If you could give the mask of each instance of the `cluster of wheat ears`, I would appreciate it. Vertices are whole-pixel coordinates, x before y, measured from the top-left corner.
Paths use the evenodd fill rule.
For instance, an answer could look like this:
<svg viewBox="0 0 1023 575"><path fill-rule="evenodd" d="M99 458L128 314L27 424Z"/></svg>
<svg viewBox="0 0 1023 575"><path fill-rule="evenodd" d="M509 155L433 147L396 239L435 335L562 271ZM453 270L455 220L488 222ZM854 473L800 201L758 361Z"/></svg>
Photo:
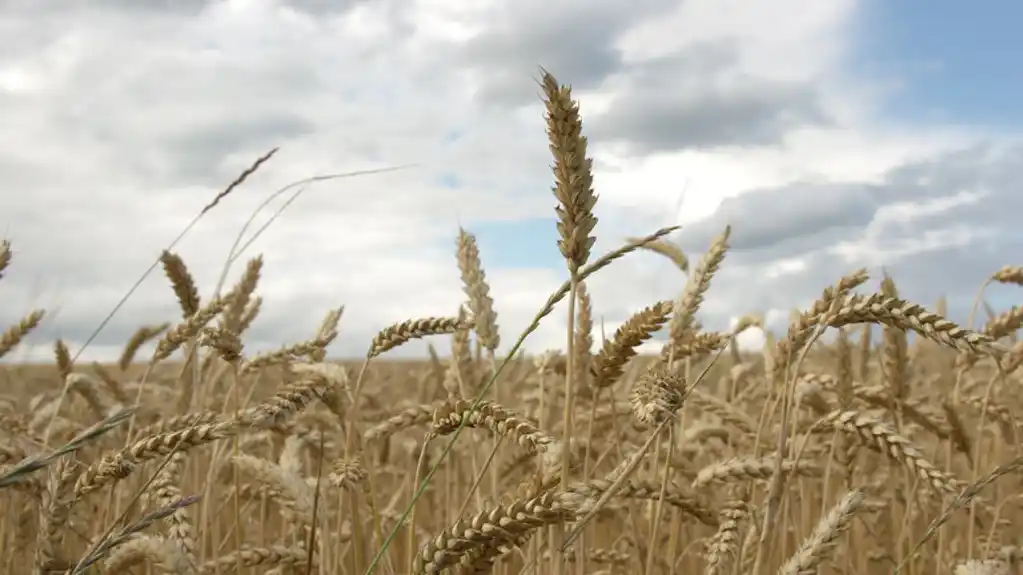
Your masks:
<svg viewBox="0 0 1023 575"><path fill-rule="evenodd" d="M979 332L964 327L901 298L891 277L883 277L878 293L855 292L869 280L864 269L836 279L807 310L794 312L785 335L768 335L763 350L740 351L736 335L762 322L749 314L728 332L705 331L695 316L729 249L727 228L693 266L664 229L593 259L596 199L578 107L568 88L543 71L542 85L554 175L560 249L569 278L501 357L497 318L474 235L459 229L456 256L467 300L454 315L407 320L379 331L360 362L327 362L326 347L336 338L343 309L330 310L313 338L270 353L245 355L242 337L259 312L260 257L250 260L235 286L204 299L181 258L167 250L159 258L183 314L179 323L140 327L116 364L79 364L60 340L51 366L8 365L0 398L0 568L5 573L318 573L580 573L812 574L817 572L1007 574L1019 568L1022 514L1018 470L1023 464L1014 412L1020 403L1021 308L993 313ZM594 342L594 307L585 280L638 249L666 256L679 267L681 296L639 310L603 341ZM567 349L526 358L519 350L525 339L563 301L568 312ZM441 359L431 344L429 361L384 361L381 357L412 339L449 337L450 359ZM12 350L44 318L40 309L0 335L0 357ZM1004 267L984 282L1023 285L1023 267ZM657 355L639 355L639 347L664 329L664 347ZM263 157L203 211L215 205L270 156ZM12 259L9 243L0 244L0 275ZM152 348L148 362L136 361L137 351ZM849 342L854 324L862 327L858 343ZM870 340L874 323L882 337L877 346Z"/></svg>

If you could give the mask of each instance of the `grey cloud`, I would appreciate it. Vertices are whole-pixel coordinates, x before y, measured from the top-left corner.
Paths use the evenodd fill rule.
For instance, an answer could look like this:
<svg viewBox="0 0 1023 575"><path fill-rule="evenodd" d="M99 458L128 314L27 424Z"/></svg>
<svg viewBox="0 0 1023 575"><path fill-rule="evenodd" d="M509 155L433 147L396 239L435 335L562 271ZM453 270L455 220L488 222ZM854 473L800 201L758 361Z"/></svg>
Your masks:
<svg viewBox="0 0 1023 575"><path fill-rule="evenodd" d="M571 0L553 3L536 0L515 2L515 8L499 11L500 19L493 21L487 31L459 48L458 60L478 76L480 87L476 95L477 101L492 105L517 107L538 102L540 90L536 84L537 66L543 66L562 82L571 84L577 91L599 87L606 78L620 70L622 66L621 56L614 44L618 36L634 22L671 7L671 3L663 0L642 0L626 3L609 0Z"/></svg>
<svg viewBox="0 0 1023 575"><path fill-rule="evenodd" d="M224 182L231 169L223 164L223 158L233 152L259 146L268 149L316 131L317 127L315 123L297 114L283 111L272 116L256 118L227 118L198 131L176 134L168 138L166 145L168 157L174 159L174 163L162 166L165 179L178 178L196 183L213 184Z"/></svg>
<svg viewBox="0 0 1023 575"><path fill-rule="evenodd" d="M100 8L85 11L82 18L60 13L15 16L3 24L16 31L32 31L34 49L22 51L14 42L0 41L7 60L45 77L46 89L26 95L0 93L6 109L24 111L18 122L37 137L114 153L130 148L133 157L120 165L118 176L133 170L153 188L169 185L216 185L235 175L233 166L223 166L223 159L234 154L254 155L274 146L285 146L323 128L322 107L308 104L344 88L344 80L323 68L322 53L328 48L322 38L300 45L294 30L267 31L264 43L239 29L237 42L225 37L210 38L203 28L206 19L187 13L152 19L118 9L105 16ZM40 54L49 50L53 61L68 60L67 50L74 45L74 61L60 66ZM224 37L234 31L209 29Z"/></svg>
<svg viewBox="0 0 1023 575"><path fill-rule="evenodd" d="M282 3L299 11L314 15L321 16L325 15L334 16L342 14L350 10L360 4L367 3L374 0L286 0Z"/></svg>
<svg viewBox="0 0 1023 575"><path fill-rule="evenodd" d="M146 153L138 154L142 176L152 183L217 185L232 174L233 168L223 167L222 160L231 154L246 153L286 144L315 131L317 126L304 112L286 110L283 100L295 98L295 88L312 87L301 70L268 67L261 76L228 69L221 71L216 78L203 78L204 72L187 69L155 69L137 75L119 87L117 94L105 93L77 94L79 106L70 103L75 96L69 95L53 103L55 111L49 122L63 130L71 130L101 146L129 146L138 151L159 152L159 160ZM218 104L210 105L208 91L218 91ZM290 83L294 89L285 91L279 87L281 83ZM113 116L120 116L125 121L109 122ZM130 102L131 109L119 109L125 102Z"/></svg>
<svg viewBox="0 0 1023 575"><path fill-rule="evenodd" d="M91 0L88 4L88 11L108 10L120 13L168 13L178 15L195 15L210 6L224 0ZM74 12L84 11L82 3L71 0L55 0L48 2L34 2L30 0L8 0L0 4L0 8L12 10L19 13L50 14L68 14Z"/></svg>
<svg viewBox="0 0 1023 575"><path fill-rule="evenodd" d="M868 184L838 184L822 182L804 182L766 190L760 190L725 199L712 217L684 227L680 231L677 239L684 248L690 250L704 250L715 236L719 235L727 224L732 224L730 243L737 252L759 251L777 247L783 251L789 244L796 253L822 241L822 236L832 231L840 235L855 233L871 222L880 204L876 197L881 192Z"/></svg>
<svg viewBox="0 0 1023 575"><path fill-rule="evenodd" d="M712 236L720 232L726 222L733 224L733 249L727 256L722 270L713 280L703 311L708 329L725 328L728 317L751 311L782 310L807 305L839 277L866 265L873 276L865 291L877 291L883 268L895 279L902 296L930 307L939 296L948 296L950 317L960 322L966 319L975 290L988 275L1003 265L1019 263L1019 254L1023 252L1023 237L1018 232L1017 215L1023 207L1023 199L1017 189L1017 175L1023 166L1023 146L997 147L984 145L905 165L892 171L881 184L869 186L814 184L754 192L723 204L713 217L683 229L679 241L696 255L704 251ZM964 190L982 190L987 194L981 201L918 217L882 221L880 214L897 202L911 205L951 197ZM886 257L872 252L844 255L832 249L837 243L867 240L885 253L906 242L916 242L925 236L947 241L955 232L971 232L975 235L964 244L940 245L914 253ZM771 276L772 265L784 258L802 259L803 270ZM1023 294L996 290L993 301L999 308L1021 302Z"/></svg>
<svg viewBox="0 0 1023 575"><path fill-rule="evenodd" d="M625 142L634 153L669 151L688 148L736 145L766 145L775 143L793 127L823 120L823 114L816 106L813 91L803 86L774 84L766 81L758 85L754 83L734 90L707 89L680 98L675 90L656 91L644 87L631 96L624 95L614 101L612 111L598 125L595 135L606 137L608 141Z"/></svg>
<svg viewBox="0 0 1023 575"><path fill-rule="evenodd" d="M894 234L911 237L923 227L934 229L956 225L970 225L988 234L1019 237L1016 214L1023 213L1023 193L1020 189L1019 175L1023 169L1023 145L1000 147L983 145L949 154L932 160L902 167L890 174L884 200L893 201L901 195L887 190L901 190L902 199L929 199L950 198L960 193L974 193L980 195L978 199L935 214L927 214L905 222L893 221L884 226Z"/></svg>
<svg viewBox="0 0 1023 575"><path fill-rule="evenodd" d="M684 52L634 65L626 75L626 87L611 101L609 111L595 118L593 136L601 140L622 143L635 154L683 149L735 145L766 145L775 143L792 128L803 125L828 123L828 116L819 103L820 97L812 85L755 78L737 73L737 40L695 44Z"/></svg>
<svg viewBox="0 0 1023 575"><path fill-rule="evenodd" d="M727 223L733 226L731 241L734 253L746 263L762 262L808 253L819 247L862 236L869 225L879 244L896 239L916 236L926 229L940 229L946 226L974 222L988 232L1006 232L1014 224L1006 214L1018 213L1023 204L1023 195L1017 192L1016 175L1023 166L1019 153L1023 148L995 149L987 144L941 155L930 160L906 164L890 171L880 184L859 184L820 182L802 182L775 188L757 190L724 200L712 216L682 228L675 238L685 249L703 251ZM970 191L988 194L982 201L958 206L942 212L912 217L905 221L880 218L883 207L898 204L921 205L925 202L953 198L957 193Z"/></svg>

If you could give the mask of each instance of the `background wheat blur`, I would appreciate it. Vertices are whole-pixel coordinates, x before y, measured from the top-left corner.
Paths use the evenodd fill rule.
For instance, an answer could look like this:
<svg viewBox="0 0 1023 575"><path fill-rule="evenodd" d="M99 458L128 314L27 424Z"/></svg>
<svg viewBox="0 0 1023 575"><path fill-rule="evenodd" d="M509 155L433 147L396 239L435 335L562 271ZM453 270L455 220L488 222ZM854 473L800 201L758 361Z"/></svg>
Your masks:
<svg viewBox="0 0 1023 575"><path fill-rule="evenodd" d="M854 270L825 287L811 308L794 311L787 332L768 335L764 349L739 349L736 335L763 324L753 309L729 332L705 331L696 316L717 270L728 264L729 227L700 254L685 254L666 238L674 228L659 229L608 254L590 253L600 226L592 210L598 201L580 113L569 88L542 72L561 254L566 262L566 283L543 304L525 334L501 333L479 248L470 230L456 229L453 258L464 282L464 306L382 328L360 362L327 362L326 347L343 334L343 309L325 310L321 327L306 340L267 354L247 354L244 334L260 310L261 257L252 257L237 285L200 290L180 257L168 249L158 259L182 314L139 327L116 364L82 363L58 340L52 365L7 365L0 397L0 566L4 573L573 573L985 573L1006 574L1018 570L1023 521L1017 468L1023 465L1015 413L1023 407L1020 385L1023 345L1016 340L1023 309L987 310L977 330L945 320L941 301L932 310L899 298L897 279ZM640 309L614 333L601 334L586 280L640 249L662 254L679 268L679 297ZM569 314L564 347L531 358L517 352L526 337L553 312ZM38 309L0 336L0 357L12 350L46 315ZM429 359L389 361L387 352L422 337L431 340ZM1023 285L1023 267L1007 266L983 281L975 312L989 283ZM261 158L199 214L209 212L273 154ZM636 352L657 334L667 343L656 356ZM13 262L11 245L0 244L0 274ZM143 358L137 352L155 341L155 353ZM513 336L509 354L496 353Z"/></svg>

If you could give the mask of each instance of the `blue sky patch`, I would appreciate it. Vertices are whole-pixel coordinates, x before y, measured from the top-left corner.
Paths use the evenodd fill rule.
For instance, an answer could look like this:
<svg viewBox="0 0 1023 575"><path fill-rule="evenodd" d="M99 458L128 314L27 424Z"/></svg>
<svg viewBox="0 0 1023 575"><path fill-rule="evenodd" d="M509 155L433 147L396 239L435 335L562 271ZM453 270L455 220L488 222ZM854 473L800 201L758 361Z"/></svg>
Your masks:
<svg viewBox="0 0 1023 575"><path fill-rule="evenodd" d="M439 183L444 187L450 189L456 189L461 187L461 181L456 174L448 172L442 174L439 178Z"/></svg>
<svg viewBox="0 0 1023 575"><path fill-rule="evenodd" d="M904 85L887 100L886 112L891 116L914 122L949 122L1005 128L1023 126L1023 74L1019 71L1023 56L1023 35L1019 32L1023 17L1023 3L1008 0L968 2L952 0L931 0L927 2L910 2L902 0L868 0L858 20L852 65L854 70L871 76L898 80Z"/></svg>
<svg viewBox="0 0 1023 575"><path fill-rule="evenodd" d="M477 222L470 231L476 235L485 269L500 267L515 268L558 268L564 266L564 261L557 247L558 234L556 227L556 220L553 216L549 218L534 218L510 221L497 221Z"/></svg>

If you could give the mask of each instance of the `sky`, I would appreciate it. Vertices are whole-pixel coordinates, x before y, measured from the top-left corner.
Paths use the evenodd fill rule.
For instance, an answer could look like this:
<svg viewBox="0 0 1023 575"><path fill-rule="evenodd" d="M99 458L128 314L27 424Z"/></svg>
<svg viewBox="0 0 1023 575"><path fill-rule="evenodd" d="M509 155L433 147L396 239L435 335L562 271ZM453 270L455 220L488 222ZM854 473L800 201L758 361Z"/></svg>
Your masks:
<svg viewBox="0 0 1023 575"><path fill-rule="evenodd" d="M454 254L459 225L477 236L506 351L567 274L559 252L539 78L541 66L572 88L581 108L598 195L595 255L666 225L682 225L673 237L695 262L727 224L732 226L732 248L699 313L706 329L723 329L745 313L761 313L775 332L784 329L791 308L806 307L828 285L850 271L867 266L874 291L886 269L904 297L931 306L944 295L952 318L963 322L980 283L1001 265L1021 263L1023 195L1020 191L1023 76L1014 72L1023 55L1023 38L1014 32L1023 7L1009 2L838 0L521 0L517 2L432 0L94 0L89 2L5 0L0 8L0 230L13 244L16 257L0 283L0 322L10 326L35 306L50 311L45 323L11 359L47 358L57 337L88 359L113 359L136 327L180 319L171 290L157 268L84 351L81 346L142 274L210 199L258 157L277 146L281 151L175 245L208 299L247 220L265 223L286 195L256 210L282 186L315 175L404 166L401 170L311 184L228 269L228 282L237 279L247 258L263 254L262 313L245 337L249 354L310 338L328 309L346 306L332 356L362 356L376 331L406 318L453 315L464 299ZM596 314L608 335L633 312L658 300L678 298L687 278L658 255L638 252L588 281ZM564 306L525 342L527 352L564 347ZM1020 293L997 287L987 295L996 308L1019 303ZM395 351L396 357L423 354L422 344ZM762 333L745 333L743 346L759 346ZM450 342L434 340L443 354Z"/></svg>

